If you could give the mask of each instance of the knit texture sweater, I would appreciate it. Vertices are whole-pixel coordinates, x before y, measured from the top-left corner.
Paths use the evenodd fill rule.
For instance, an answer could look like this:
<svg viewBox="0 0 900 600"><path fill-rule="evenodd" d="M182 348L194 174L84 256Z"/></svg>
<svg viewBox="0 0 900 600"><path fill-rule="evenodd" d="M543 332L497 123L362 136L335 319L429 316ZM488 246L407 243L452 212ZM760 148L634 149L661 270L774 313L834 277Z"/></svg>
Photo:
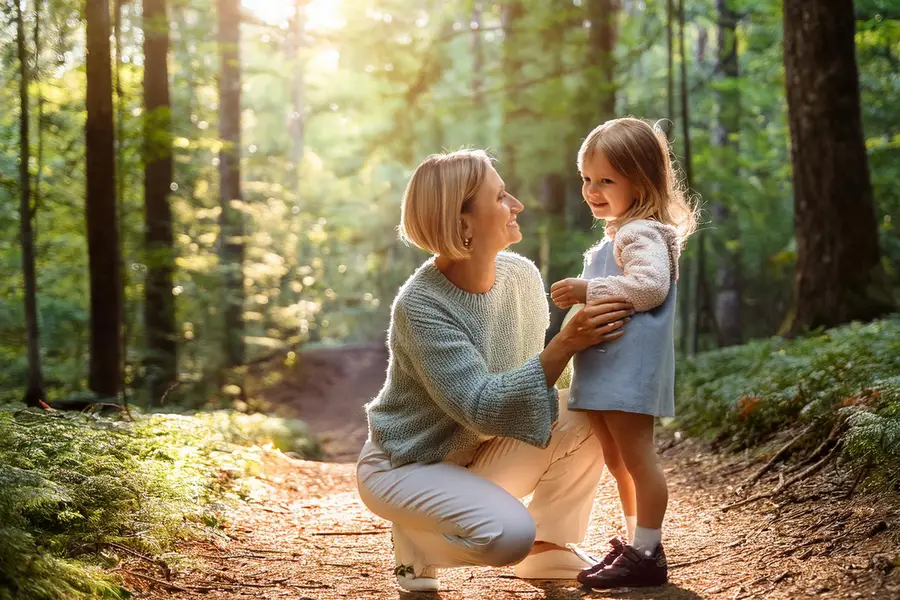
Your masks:
<svg viewBox="0 0 900 600"><path fill-rule="evenodd" d="M549 309L540 274L532 262L514 253L502 252L496 258L496 280L491 290L483 294L468 293L454 286L437 268L432 257L403 284L392 306L391 322L388 334L389 360L386 382L376 398L366 406L370 440L387 452L394 467L414 462L427 463L439 462L457 451L469 451L494 436L510 437L543 448L549 444L551 427L558 417L557 389L548 385L539 357L549 322Z"/></svg>
<svg viewBox="0 0 900 600"><path fill-rule="evenodd" d="M626 298L638 312L645 312L662 305L668 296L671 284L679 278L678 263L681 251L681 244L676 227L644 219L630 222L614 231L614 244L613 253L616 264L622 269L623 274L590 279L586 294L588 301L606 297L617 296ZM593 248L587 254L592 254Z"/></svg>

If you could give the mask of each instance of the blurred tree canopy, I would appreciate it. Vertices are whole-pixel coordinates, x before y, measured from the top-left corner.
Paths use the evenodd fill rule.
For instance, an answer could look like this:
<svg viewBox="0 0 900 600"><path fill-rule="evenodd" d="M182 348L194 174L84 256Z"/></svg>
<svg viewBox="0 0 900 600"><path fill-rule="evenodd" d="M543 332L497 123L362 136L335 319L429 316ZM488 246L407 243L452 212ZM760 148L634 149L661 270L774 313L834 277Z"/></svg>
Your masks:
<svg viewBox="0 0 900 600"><path fill-rule="evenodd" d="M685 350L692 335L699 350L785 331L793 316L796 251L789 124L784 70L782 5L769 0L569 0L565 1L243 0L239 8L239 43L233 43L239 84L239 136L223 129L223 58L228 56L219 32L222 6L213 0L112 0L110 8L115 149L114 178L122 281L121 390L147 403L161 401L152 353L162 348L178 358L170 378L181 383L180 397L197 403L244 395L241 385L222 377L222 369L241 369L227 345L238 330L243 365L294 352L305 343L352 343L382 337L394 293L426 255L396 240L401 194L415 164L430 153L467 146L487 147L498 159L497 169L524 204L523 242L514 249L536 260L548 282L580 273L583 251L603 235L581 203L575 157L580 142L592 127L614 116L634 115L662 121L683 168L690 162L692 189L705 208L703 230L687 247L678 331ZM28 376L27 332L22 277L20 143L20 39L28 65L28 165L43 379L51 399L88 388L91 301L86 223L87 161L86 17L83 2L74 0L16 0L0 10L0 262L6 275L0 283L0 368L3 396L21 397ZM900 286L900 190L900 103L900 3L896 0L855 1L855 38L864 135L884 272L895 296ZM148 237L148 191L160 171L149 168L171 151L171 182L155 195L170 211L170 249L165 236ZM168 97L148 106L144 70L160 69L159 50L159 26L168 32ZM173 318L156 319L148 286L171 288ZM223 189L222 157L238 156L238 190ZM172 329L161 336L148 335L146 324ZM158 16L162 5L165 19L145 20L148 6ZM237 325L225 313L237 301Z"/></svg>

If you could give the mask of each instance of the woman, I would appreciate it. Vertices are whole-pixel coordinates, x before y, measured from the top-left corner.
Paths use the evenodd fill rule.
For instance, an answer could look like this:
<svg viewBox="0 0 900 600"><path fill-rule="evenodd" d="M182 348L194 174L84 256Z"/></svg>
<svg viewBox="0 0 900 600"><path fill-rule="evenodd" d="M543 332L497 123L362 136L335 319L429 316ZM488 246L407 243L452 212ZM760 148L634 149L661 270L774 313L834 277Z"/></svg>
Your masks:
<svg viewBox="0 0 900 600"><path fill-rule="evenodd" d="M523 238L515 218L525 207L507 191L485 152L466 150L427 157L412 176L403 199L401 234L410 242L434 254L401 288L393 305L389 337L390 359L385 386L367 408L370 435L358 461L357 476L361 500L376 514L391 521L398 585L407 591L438 591L437 568L470 565L500 566L517 563L514 573L521 578L572 579L592 563L583 555L566 546L583 541L603 464L601 450L584 415L566 410L566 391L558 393L554 385L573 355L582 349L618 338L633 311L631 306L615 298L585 307L543 348L549 312L541 277L533 262L503 250ZM534 494L527 508L517 498Z"/></svg>

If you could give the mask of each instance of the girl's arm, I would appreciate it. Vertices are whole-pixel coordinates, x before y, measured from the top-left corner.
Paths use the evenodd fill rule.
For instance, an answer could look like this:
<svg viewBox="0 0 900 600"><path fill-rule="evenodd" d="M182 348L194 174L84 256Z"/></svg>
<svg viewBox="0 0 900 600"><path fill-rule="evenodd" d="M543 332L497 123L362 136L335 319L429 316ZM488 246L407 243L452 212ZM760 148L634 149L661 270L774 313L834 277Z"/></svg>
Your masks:
<svg viewBox="0 0 900 600"><path fill-rule="evenodd" d="M645 221L628 223L616 233L614 254L623 271L623 275L602 277L591 280L587 283L586 299L590 300L613 296L625 297L633 304L636 311L648 311L661 305L668 295L672 280L677 277L677 263L679 247L675 230L668 226Z"/></svg>

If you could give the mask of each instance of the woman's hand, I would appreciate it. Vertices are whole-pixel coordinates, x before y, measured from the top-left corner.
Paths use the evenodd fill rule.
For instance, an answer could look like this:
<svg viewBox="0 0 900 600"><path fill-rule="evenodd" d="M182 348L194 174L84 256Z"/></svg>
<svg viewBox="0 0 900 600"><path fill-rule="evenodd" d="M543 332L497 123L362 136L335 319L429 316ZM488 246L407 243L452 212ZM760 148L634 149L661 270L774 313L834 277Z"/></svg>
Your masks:
<svg viewBox="0 0 900 600"><path fill-rule="evenodd" d="M579 278L567 278L553 284L550 289L551 299L558 307L563 309L568 308L577 304L584 304L586 299L588 280Z"/></svg>
<svg viewBox="0 0 900 600"><path fill-rule="evenodd" d="M591 346L617 339L624 334L623 325L628 322L634 312L633 307L626 299L619 297L611 297L588 302L584 309L575 314L557 335L553 338L540 355L541 364L544 370L548 386L554 385L574 354Z"/></svg>
<svg viewBox="0 0 900 600"><path fill-rule="evenodd" d="M629 321L631 316L634 312L633 307L626 299L619 297L611 297L588 302L584 308L573 316L560 333L567 345L577 352L598 344L614 340L624 335L623 325Z"/></svg>

